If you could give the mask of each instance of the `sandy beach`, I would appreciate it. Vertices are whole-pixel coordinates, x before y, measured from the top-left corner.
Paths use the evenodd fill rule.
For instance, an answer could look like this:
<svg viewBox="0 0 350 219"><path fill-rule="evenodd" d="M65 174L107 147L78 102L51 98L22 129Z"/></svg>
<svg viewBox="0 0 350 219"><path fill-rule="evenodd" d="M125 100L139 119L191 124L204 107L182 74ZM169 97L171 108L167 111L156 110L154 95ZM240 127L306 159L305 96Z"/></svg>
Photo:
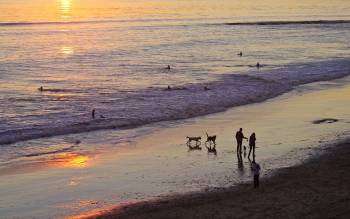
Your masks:
<svg viewBox="0 0 350 219"><path fill-rule="evenodd" d="M232 216L232 212L243 217L256 214L256 218L261 218L261 209L271 209L263 213L270 214L273 210L287 212L293 209L301 209L314 197L325 197L324 201L337 199L331 195L343 197L349 193L343 192L331 192L347 186L346 179L340 180L347 167L335 168L327 164L317 169L318 163L285 170L289 167L299 165L325 148L336 148L334 142L342 141L349 138L349 77L329 82L320 82L302 86L291 92L265 102L234 108L225 112L172 123L167 122L133 130L117 131L105 131L48 138L43 141L30 141L15 145L19 147L36 146L62 148L60 153L48 154L37 156L30 154L24 159L18 159L0 168L0 190L0 212L1 218L84 218L88 215L94 215L124 206L131 206L129 210L118 211L118 218L122 216L133 218L142 214L146 218L153 218L153 212L159 212L159 218L183 217L192 218L193 214L202 213L201 218L222 214L222 218ZM249 135L254 130L257 134L257 160L262 168L262 187L258 190L252 190L252 177L249 160L245 156L241 165L237 160L233 133L243 126L245 135ZM186 145L186 136L191 135L205 137L205 132L217 135L217 154L209 153L202 144L202 150L189 150ZM311 197L309 191L316 187L315 182L320 182L321 187L313 192ZM330 174L336 174L333 182L324 177L334 177ZM264 200L269 200L275 205L270 205ZM314 169L321 172L313 175ZM174 210L164 210L171 206ZM338 153L337 157L347 155ZM342 161L338 157L334 162ZM305 172L293 173L305 169ZM294 201L298 206L290 205ZM306 182L293 181L298 179ZM305 176L314 178L308 180ZM81 143L75 144L78 139Z"/></svg>
<svg viewBox="0 0 350 219"><path fill-rule="evenodd" d="M350 170L350 138L345 141L331 146L324 149L321 156L311 158L304 164L293 167L281 169L272 177L262 180L260 188L254 189L251 183L246 183L232 188L224 189L212 192L206 192L181 196L176 196L171 198L150 202L144 202L119 208L103 215L88 217L102 219L116 218L120 219L125 218L198 218L345 218L350 218L350 176L348 173Z"/></svg>

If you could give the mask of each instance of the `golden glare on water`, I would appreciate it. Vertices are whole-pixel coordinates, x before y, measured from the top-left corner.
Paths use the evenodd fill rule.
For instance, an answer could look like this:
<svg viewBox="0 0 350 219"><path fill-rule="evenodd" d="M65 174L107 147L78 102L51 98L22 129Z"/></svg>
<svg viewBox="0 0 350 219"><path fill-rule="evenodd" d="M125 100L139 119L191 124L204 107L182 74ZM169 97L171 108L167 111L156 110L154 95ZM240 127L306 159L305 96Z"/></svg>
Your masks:
<svg viewBox="0 0 350 219"><path fill-rule="evenodd" d="M71 17L72 1L73 0L60 0L60 4L61 18L67 18Z"/></svg>
<svg viewBox="0 0 350 219"><path fill-rule="evenodd" d="M74 51L72 47L64 46L60 48L61 55L62 54L67 55L70 55L74 53Z"/></svg>
<svg viewBox="0 0 350 219"><path fill-rule="evenodd" d="M90 157L85 155L71 154L62 154L64 155L60 155L58 159L54 162L54 166L66 168L84 168L88 166L89 165Z"/></svg>

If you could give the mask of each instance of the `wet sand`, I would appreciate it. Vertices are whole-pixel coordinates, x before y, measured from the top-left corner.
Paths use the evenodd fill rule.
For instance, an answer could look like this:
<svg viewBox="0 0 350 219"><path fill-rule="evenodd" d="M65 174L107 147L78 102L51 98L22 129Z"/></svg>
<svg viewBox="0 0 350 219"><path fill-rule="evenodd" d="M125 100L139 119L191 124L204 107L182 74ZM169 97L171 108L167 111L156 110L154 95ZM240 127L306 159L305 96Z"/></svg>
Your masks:
<svg viewBox="0 0 350 219"><path fill-rule="evenodd" d="M155 201L144 202L116 209L103 215L90 217L100 219L119 218L117 219L128 218L138 219L145 218L255 218L350 218L350 138L345 141L331 146L324 149L324 153L320 156L311 158L304 164L292 167L280 169L275 175L269 178L262 179L260 188L254 189L251 183L242 184L238 186L222 190L177 196L161 200Z"/></svg>

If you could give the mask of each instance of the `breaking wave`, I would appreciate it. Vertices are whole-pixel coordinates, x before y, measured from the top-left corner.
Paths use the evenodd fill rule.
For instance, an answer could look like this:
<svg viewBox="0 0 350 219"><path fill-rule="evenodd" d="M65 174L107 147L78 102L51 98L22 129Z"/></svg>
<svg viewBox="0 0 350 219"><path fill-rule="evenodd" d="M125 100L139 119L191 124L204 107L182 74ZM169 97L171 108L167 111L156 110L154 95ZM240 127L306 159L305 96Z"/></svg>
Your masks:
<svg viewBox="0 0 350 219"><path fill-rule="evenodd" d="M283 68L272 70L267 72L262 69L246 74L238 74L224 75L216 81L199 84L190 84L184 87L158 88L152 88L152 87L129 94L124 98L104 109L102 118L98 115L95 119L91 119L90 116L76 116L76 118L65 120L57 125L52 122L48 125L40 125L13 130L8 130L0 132L0 144L9 144L21 141L75 133L80 133L106 129L125 129L132 128L156 122L184 119L223 111L231 107L260 102L292 90L296 86L312 82L330 80L346 76L350 74L350 63L348 59L338 59L326 61L287 66Z"/></svg>

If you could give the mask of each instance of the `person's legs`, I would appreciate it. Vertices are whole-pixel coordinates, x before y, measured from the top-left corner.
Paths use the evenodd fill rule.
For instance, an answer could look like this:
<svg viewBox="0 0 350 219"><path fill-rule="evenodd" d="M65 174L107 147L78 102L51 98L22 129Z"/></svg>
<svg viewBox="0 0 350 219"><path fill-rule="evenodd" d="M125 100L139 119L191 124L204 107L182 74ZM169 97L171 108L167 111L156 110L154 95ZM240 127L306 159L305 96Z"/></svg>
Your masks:
<svg viewBox="0 0 350 219"><path fill-rule="evenodd" d="M250 158L251 150L252 152L252 147L250 145L249 148L248 158ZM254 150L253 152L253 157L254 155Z"/></svg>
<svg viewBox="0 0 350 219"><path fill-rule="evenodd" d="M242 141L238 141L238 149L239 153L242 153Z"/></svg>
<svg viewBox="0 0 350 219"><path fill-rule="evenodd" d="M258 176L256 175L254 175L254 188L257 188L258 186Z"/></svg>
<svg viewBox="0 0 350 219"><path fill-rule="evenodd" d="M256 176L254 174L254 188L256 188Z"/></svg>

